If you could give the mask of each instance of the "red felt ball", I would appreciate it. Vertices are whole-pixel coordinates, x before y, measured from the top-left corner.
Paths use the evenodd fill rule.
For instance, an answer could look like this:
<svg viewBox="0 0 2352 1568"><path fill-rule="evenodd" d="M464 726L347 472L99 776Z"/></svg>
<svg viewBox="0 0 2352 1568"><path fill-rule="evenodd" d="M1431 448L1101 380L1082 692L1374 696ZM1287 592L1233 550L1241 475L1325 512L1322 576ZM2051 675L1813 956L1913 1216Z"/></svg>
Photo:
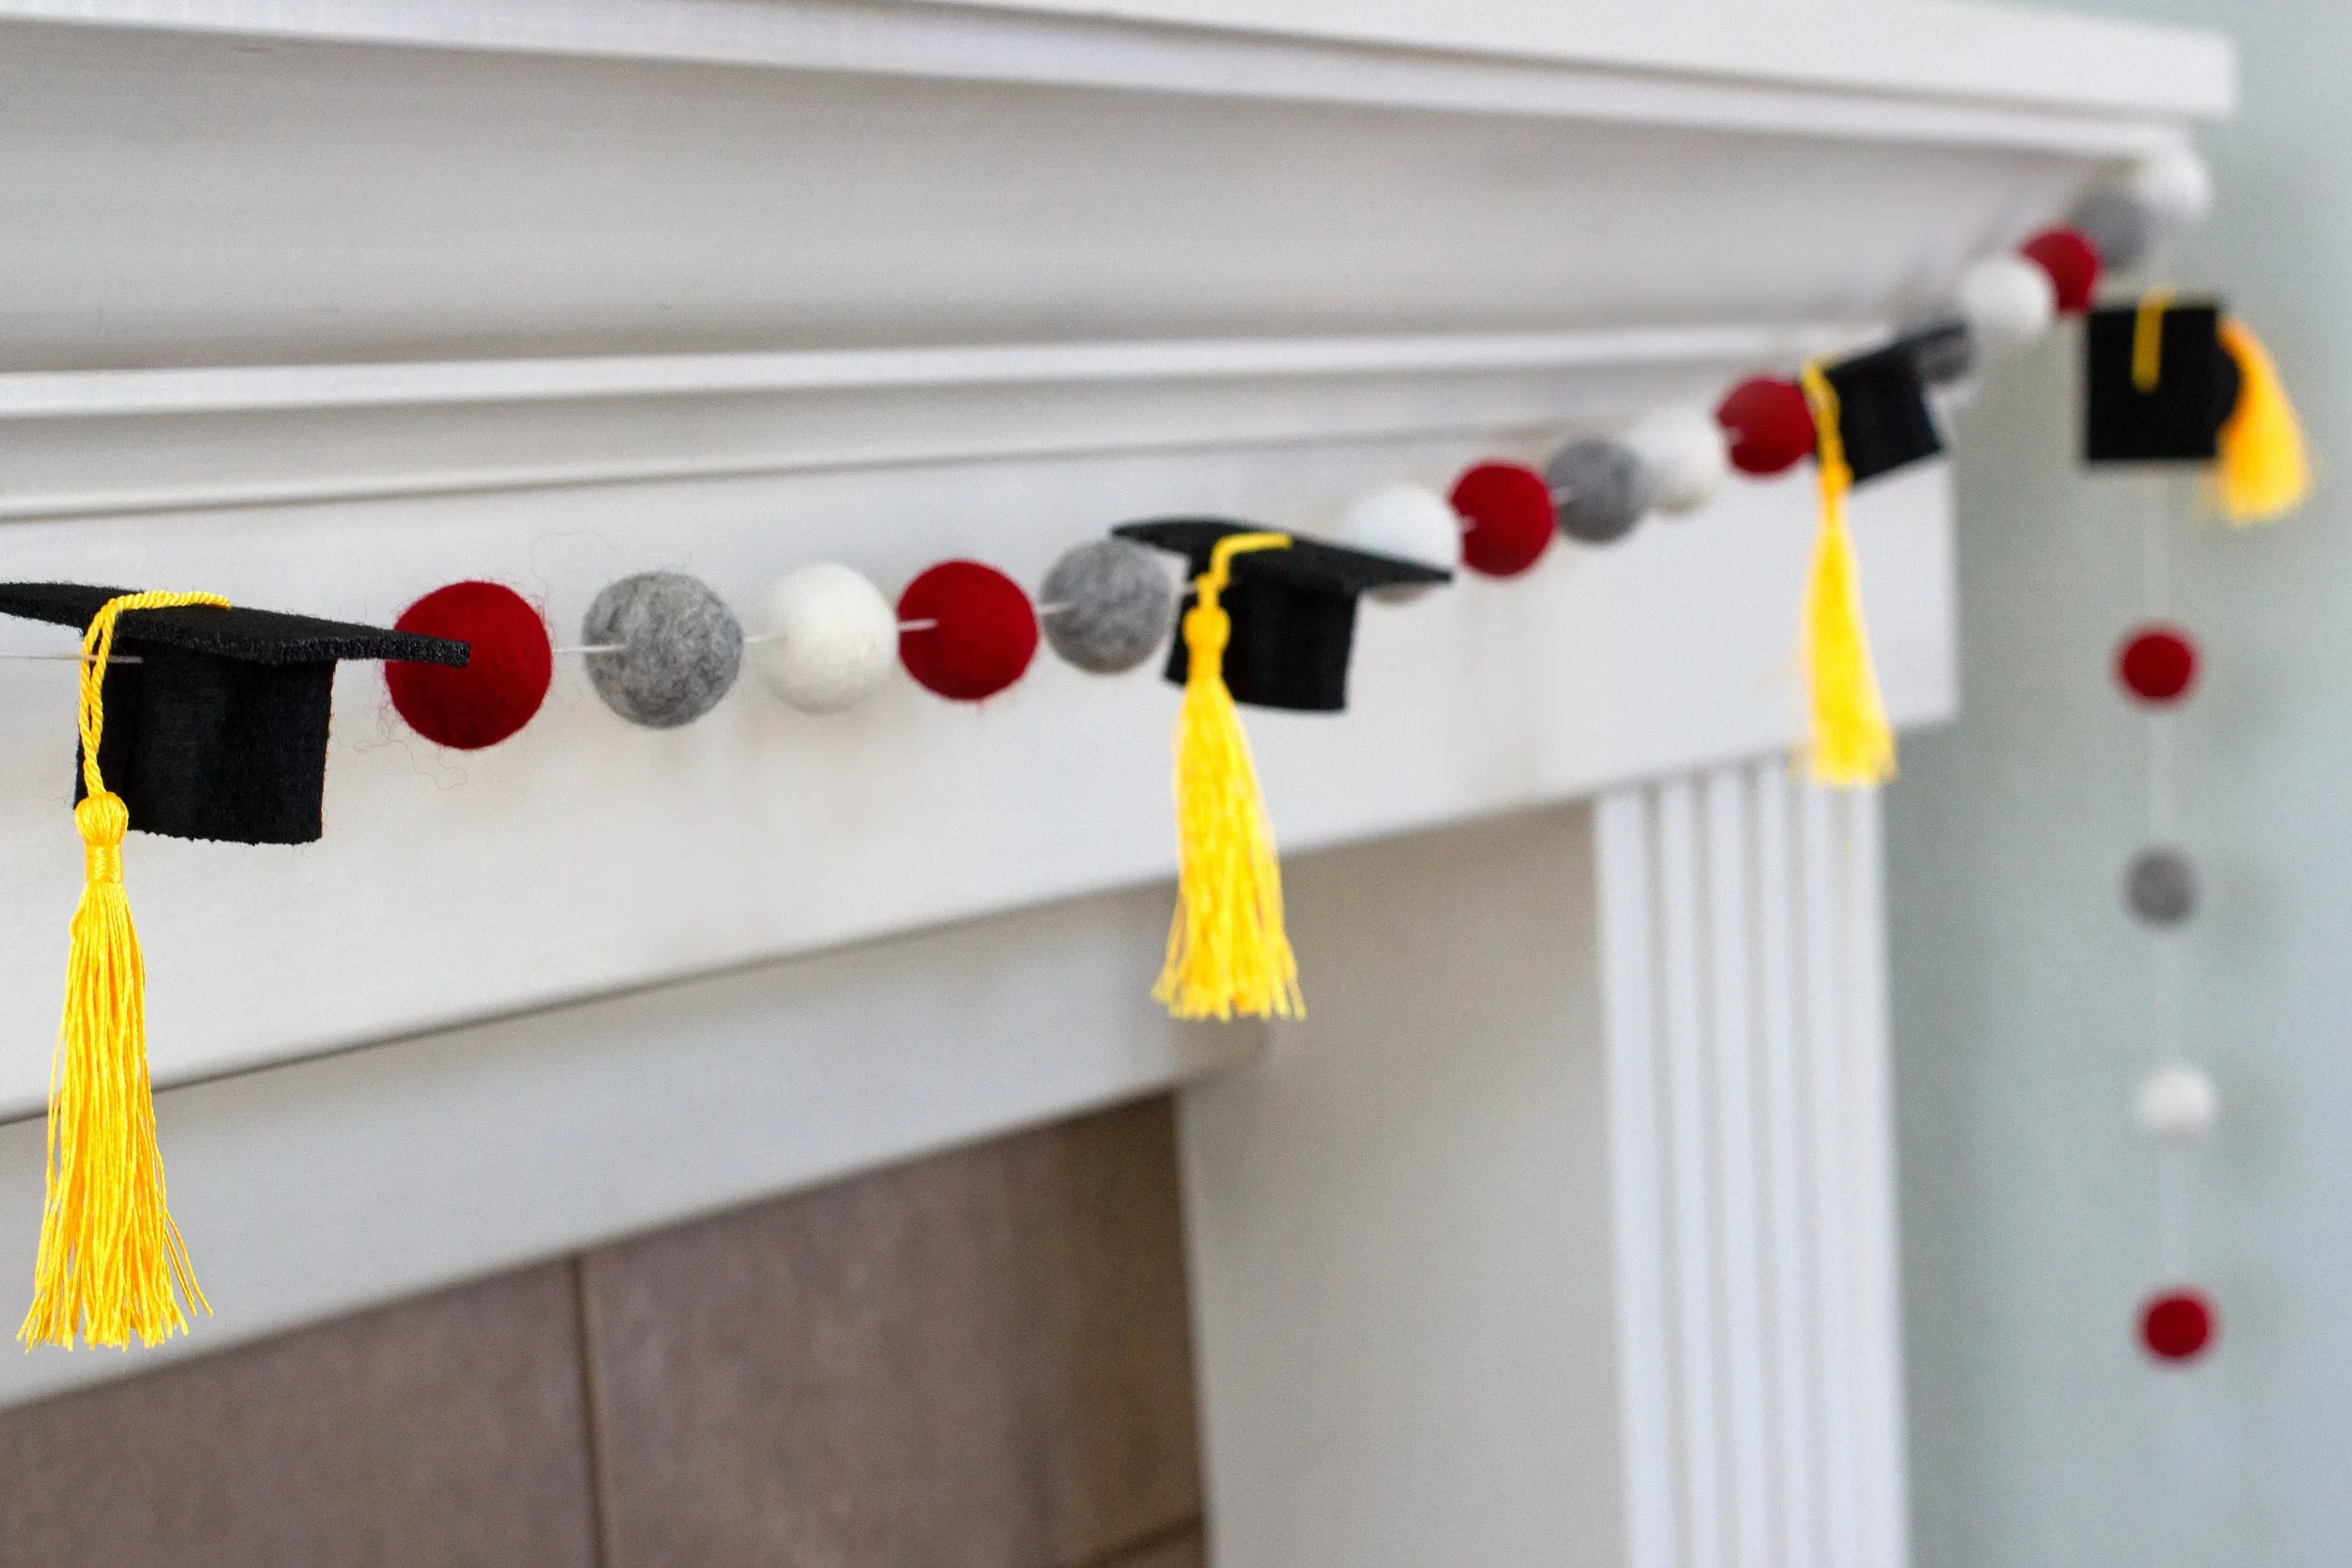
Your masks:
<svg viewBox="0 0 2352 1568"><path fill-rule="evenodd" d="M1461 544L1464 563L1487 577L1508 578L1528 570L1541 558L1557 531L1550 487L1541 474L1523 465L1489 461L1473 467L1459 477L1449 500L1466 525Z"/></svg>
<svg viewBox="0 0 2352 1568"><path fill-rule="evenodd" d="M463 668L394 661L384 666L391 701L402 718L422 737L452 748L472 750L492 746L519 731L538 710L551 684L552 657L548 626L539 611L512 589L489 581L464 581L439 588L412 604L395 622L400 631L468 642L469 658Z"/></svg>
<svg viewBox="0 0 2352 1568"><path fill-rule="evenodd" d="M2055 290L2058 309L2063 314L2077 314L2089 309L2103 267L2099 252L2087 237L2077 230L2060 228L2042 231L2019 247L2021 254L2037 264L2049 276Z"/></svg>
<svg viewBox="0 0 2352 1568"><path fill-rule="evenodd" d="M2183 698L2195 682L2199 660L2195 645L2183 631L2169 626L2154 625L2138 628L2125 640L2117 656L2116 670L2118 679L2132 695L2146 703L2164 705Z"/></svg>
<svg viewBox="0 0 2352 1568"><path fill-rule="evenodd" d="M915 680L935 693L954 700L977 701L1006 689L1021 677L1032 660L1040 639L1037 618L1028 596L1015 581L993 568L971 561L949 561L928 569L908 586L898 602L901 662Z"/></svg>
<svg viewBox="0 0 2352 1568"><path fill-rule="evenodd" d="M1741 383L1726 396L1716 411L1716 420L1729 436L1729 458L1735 467L1755 477L1779 474L1813 453L1818 440L1814 420L1803 389L1794 382L1759 376Z"/></svg>
<svg viewBox="0 0 2352 1568"><path fill-rule="evenodd" d="M2151 1354L2168 1362L2184 1362L2196 1358L2210 1347L2217 1326L2217 1315L2211 1302L2195 1291L2182 1290L2162 1293L2151 1299L2143 1308L2139 1324L2141 1341Z"/></svg>

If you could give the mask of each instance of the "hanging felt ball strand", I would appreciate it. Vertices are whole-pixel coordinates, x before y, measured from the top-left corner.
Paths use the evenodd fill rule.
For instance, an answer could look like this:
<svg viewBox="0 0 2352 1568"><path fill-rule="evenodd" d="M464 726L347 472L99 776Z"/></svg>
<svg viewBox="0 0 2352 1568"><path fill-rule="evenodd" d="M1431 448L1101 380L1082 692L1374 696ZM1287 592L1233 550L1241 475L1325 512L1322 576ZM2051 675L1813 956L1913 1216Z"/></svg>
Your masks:
<svg viewBox="0 0 2352 1568"><path fill-rule="evenodd" d="M2199 663L2197 648L2186 633L2174 626L2152 624L2134 629L2117 652L2116 677L2130 694L2144 704L2161 706L2180 701L2186 696L2195 683Z"/></svg>
<svg viewBox="0 0 2352 1568"><path fill-rule="evenodd" d="M1838 396L1819 365L1807 364L1801 377L1817 430L1820 522L1804 600L1801 641L1809 707L1808 771L1817 784L1844 787L1876 785L1895 776L1895 747L1868 643L1855 556L1845 504L1852 483L1840 431Z"/></svg>
<svg viewBox="0 0 2352 1568"><path fill-rule="evenodd" d="M2234 406L2219 433L2217 464L2214 476L2215 496L2223 517L2239 525L2274 521L2296 510L2308 498L2312 485L2311 468L2300 426L2271 356L2250 329L2233 318L2223 317L2217 329L2221 345L2238 369L2239 391Z"/></svg>
<svg viewBox="0 0 2352 1568"><path fill-rule="evenodd" d="M103 688L119 614L193 605L227 609L226 599L198 593L140 593L107 600L85 630L80 691L80 736L85 798L75 805L75 821L86 847L86 887L71 924L65 1004L53 1069L46 1165L47 1186L32 1306L18 1336L23 1344L72 1348L77 1335L90 1344L123 1348L132 1335L151 1346L188 1327L181 1298L208 1312L179 1232L167 1212L145 1042L143 963L122 881L120 847L129 821L123 800L105 788L99 763L103 719Z"/></svg>
<svg viewBox="0 0 2352 1568"><path fill-rule="evenodd" d="M1196 603L1183 618L1189 667L1176 728L1174 781L1180 847L1179 897L1169 934L1166 965L1152 994L1179 1019L1305 1016L1295 960L1285 932L1279 860L1248 741L1223 674L1222 662L1232 624L1222 602L1236 554L1290 547L1289 536L1271 532L1232 534L1216 544L1208 569L1196 581Z"/></svg>
<svg viewBox="0 0 2352 1568"><path fill-rule="evenodd" d="M2217 1315L2210 1298L2192 1289L2178 1289L2156 1295L2142 1306L2140 1336L2144 1348L2156 1359L2177 1365L2197 1359L2211 1346L2217 1327Z"/></svg>

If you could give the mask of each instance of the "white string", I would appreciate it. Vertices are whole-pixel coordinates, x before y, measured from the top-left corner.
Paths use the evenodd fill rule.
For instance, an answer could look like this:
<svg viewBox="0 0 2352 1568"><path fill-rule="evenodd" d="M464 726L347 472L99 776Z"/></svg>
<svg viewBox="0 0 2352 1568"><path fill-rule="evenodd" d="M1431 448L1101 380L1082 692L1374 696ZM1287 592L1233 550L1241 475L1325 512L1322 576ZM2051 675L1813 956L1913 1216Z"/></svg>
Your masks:
<svg viewBox="0 0 2352 1568"><path fill-rule="evenodd" d="M2141 502L2143 591L2149 616L2160 619L2166 615L2169 606L2169 505L2170 481L2163 473L2148 472L2138 477Z"/></svg>
<svg viewBox="0 0 2352 1568"><path fill-rule="evenodd" d="M2186 1196L2185 1151L2176 1146L2160 1150L2158 1175L2158 1262L2164 1283L2179 1284L2187 1278Z"/></svg>
<svg viewBox="0 0 2352 1568"><path fill-rule="evenodd" d="M2153 622L2166 620L2170 607L2169 525L2173 490L2168 476L2149 471L2139 480L2142 588L2146 617ZM2167 928L2150 931L2153 1059L2159 1068L2185 1061L2181 957L2176 934ZM2147 716L2147 768L2149 831L2152 845L2169 846L2178 834L2175 730L2169 705L2151 708ZM2158 1266L2167 1284L2185 1279L2187 1269L2185 1163L2184 1149L2169 1142L2158 1153L2157 1186Z"/></svg>
<svg viewBox="0 0 2352 1568"><path fill-rule="evenodd" d="M8 652L0 654L0 660L20 661L84 663L88 657L79 653L28 653ZM135 665L145 662L140 655L113 654L109 662L110 666Z"/></svg>
<svg viewBox="0 0 2352 1568"><path fill-rule="evenodd" d="M554 656L568 657L628 652L629 643L600 643L553 646L550 651ZM937 617L899 621L896 628L902 633L934 630L941 624ZM1062 615L1081 608L1073 602L1055 602L1037 607L1036 613L1041 618ZM785 633L771 631L745 635L742 640L745 644L756 644L783 640ZM0 655L0 657L74 659L79 655ZM135 656L125 657L119 655L115 662L137 662Z"/></svg>

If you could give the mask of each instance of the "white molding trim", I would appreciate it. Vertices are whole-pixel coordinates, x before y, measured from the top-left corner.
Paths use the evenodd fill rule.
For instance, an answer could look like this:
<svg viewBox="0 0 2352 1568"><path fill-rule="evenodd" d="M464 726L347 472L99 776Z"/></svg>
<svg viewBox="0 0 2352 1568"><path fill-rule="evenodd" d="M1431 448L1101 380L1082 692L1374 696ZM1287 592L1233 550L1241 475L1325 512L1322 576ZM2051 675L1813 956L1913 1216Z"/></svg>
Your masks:
<svg viewBox="0 0 2352 1568"><path fill-rule="evenodd" d="M837 0L0 0L0 21L344 44L689 62L781 70L866 72L1207 95L2052 146L2114 154L2161 144L2146 121L2223 117L2235 104L2235 60L2228 40L2211 33L1935 0L1776 6L1761 12L1708 1L1579 6L1572 16L1496 5L1392 4L1372 8L1327 0L1018 0L882 4Z"/></svg>
<svg viewBox="0 0 2352 1568"><path fill-rule="evenodd" d="M505 361L0 373L0 425L12 457L0 484L0 521L709 479L808 470L1120 451L1195 450L1474 431L1558 431L1620 414L1629 399L1714 390L1713 377L1849 348L1870 335L1867 325L1724 325L1545 333L1072 344Z"/></svg>
<svg viewBox="0 0 2352 1568"><path fill-rule="evenodd" d="M1792 784L1783 757L1607 793L1597 807L1619 1360L1629 1568L1902 1568L1909 1557L1878 804L1875 793L1829 794Z"/></svg>

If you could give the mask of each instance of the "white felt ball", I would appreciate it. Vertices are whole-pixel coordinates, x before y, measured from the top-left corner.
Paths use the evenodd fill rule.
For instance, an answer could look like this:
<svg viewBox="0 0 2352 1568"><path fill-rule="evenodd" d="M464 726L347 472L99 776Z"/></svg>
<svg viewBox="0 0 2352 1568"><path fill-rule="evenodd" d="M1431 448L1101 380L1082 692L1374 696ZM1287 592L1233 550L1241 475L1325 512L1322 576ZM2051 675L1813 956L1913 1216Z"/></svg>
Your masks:
<svg viewBox="0 0 2352 1568"><path fill-rule="evenodd" d="M814 714L839 712L856 705L875 690L896 663L899 638L897 614L881 592L862 575L841 564L818 563L796 570L775 580L762 598L763 638L753 643L756 670L765 687L796 709Z"/></svg>
<svg viewBox="0 0 2352 1568"><path fill-rule="evenodd" d="M1433 490L1411 484L1392 484L1367 492L1349 503L1338 520L1333 535L1339 544L1454 571L1461 569L1461 520L1446 499ZM1413 584L1371 590L1373 597L1394 603L1417 598L1434 584Z"/></svg>
<svg viewBox="0 0 2352 1568"><path fill-rule="evenodd" d="M2152 217L2169 233L2176 233L2201 226L2210 214L2214 197L2213 178L2203 160L2192 150L2182 146L2140 161L2131 176L2130 186L2147 207Z"/></svg>
<svg viewBox="0 0 2352 1568"><path fill-rule="evenodd" d="M2141 1081L2136 1101L2136 1118L2142 1131L2151 1136L2174 1141L2185 1141L2201 1137L2209 1131L2217 1116L2217 1101L2215 1086L2204 1070L2184 1062L2155 1068Z"/></svg>
<svg viewBox="0 0 2352 1568"><path fill-rule="evenodd" d="M1710 411L1696 406L1656 410L1638 420L1623 438L1649 468L1652 508L1667 514L1689 514L1706 505L1721 488L1730 472L1726 434Z"/></svg>
<svg viewBox="0 0 2352 1568"><path fill-rule="evenodd" d="M2057 292L2048 273L2033 261L2013 253L1980 258L1963 272L1958 289L1958 307L1978 347L1990 357L2011 353L2037 341L2050 330L2057 318Z"/></svg>

